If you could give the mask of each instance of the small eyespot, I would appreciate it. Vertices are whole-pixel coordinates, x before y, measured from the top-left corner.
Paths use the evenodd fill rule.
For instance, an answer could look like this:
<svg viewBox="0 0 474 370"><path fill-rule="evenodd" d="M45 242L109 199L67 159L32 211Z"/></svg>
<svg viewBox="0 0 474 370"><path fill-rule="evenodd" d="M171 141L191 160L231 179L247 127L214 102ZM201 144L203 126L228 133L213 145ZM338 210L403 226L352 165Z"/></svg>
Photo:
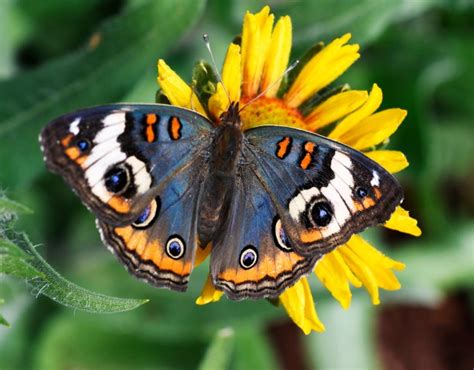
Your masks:
<svg viewBox="0 0 474 370"><path fill-rule="evenodd" d="M253 267L257 262L258 258L258 254L256 249L252 246L248 245L241 253L240 258L240 263L241 267L245 269L249 269Z"/></svg>
<svg viewBox="0 0 474 370"><path fill-rule="evenodd" d="M311 216L316 225L320 227L324 227L328 225L331 221L332 217L332 213L331 208L329 204L325 202L317 202L312 206L311 211Z"/></svg>
<svg viewBox="0 0 474 370"><path fill-rule="evenodd" d="M281 224L281 220L279 219L278 219L275 224L274 230L274 234L276 241L277 246L285 252L292 251L292 248L288 245L290 245L288 238Z"/></svg>
<svg viewBox="0 0 474 370"><path fill-rule="evenodd" d="M167 255L173 259L179 259L184 255L185 251L185 246L184 242L178 235L171 237L168 241L166 245L166 251Z"/></svg>
<svg viewBox="0 0 474 370"><path fill-rule="evenodd" d="M127 189L130 181L130 173L129 168L122 165L117 166L113 167L107 171L104 177L105 187L109 192L117 194L122 192Z"/></svg>
<svg viewBox="0 0 474 370"><path fill-rule="evenodd" d="M159 213L160 207L161 202L159 197L158 197L149 204L135 221L132 226L139 229L143 229L151 226Z"/></svg>
<svg viewBox="0 0 474 370"><path fill-rule="evenodd" d="M90 149L91 145L90 141L87 139L80 139L75 142L76 147L83 153L86 152Z"/></svg>
<svg viewBox="0 0 474 370"><path fill-rule="evenodd" d="M359 187L356 189L356 193L357 197L361 198L361 199L366 197L368 195L368 191L364 188L363 187Z"/></svg>

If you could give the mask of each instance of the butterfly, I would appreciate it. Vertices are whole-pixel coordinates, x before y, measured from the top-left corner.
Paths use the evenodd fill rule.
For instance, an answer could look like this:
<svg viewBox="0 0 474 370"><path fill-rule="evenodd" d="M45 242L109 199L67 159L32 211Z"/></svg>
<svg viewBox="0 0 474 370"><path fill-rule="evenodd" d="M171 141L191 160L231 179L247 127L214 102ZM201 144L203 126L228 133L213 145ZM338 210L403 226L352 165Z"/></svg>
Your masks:
<svg viewBox="0 0 474 370"><path fill-rule="evenodd" d="M243 131L237 103L233 103L216 124L196 112L164 104L114 104L80 110L55 119L41 131L40 141L47 168L62 176L97 218L96 223L103 241L133 275L155 286L181 291L186 289L198 253L211 247L210 274L213 285L232 299L259 298L275 298L304 275L312 271L320 258L366 228L385 222L404 197L398 181L378 164L354 149L311 132L282 126L261 126Z"/></svg>

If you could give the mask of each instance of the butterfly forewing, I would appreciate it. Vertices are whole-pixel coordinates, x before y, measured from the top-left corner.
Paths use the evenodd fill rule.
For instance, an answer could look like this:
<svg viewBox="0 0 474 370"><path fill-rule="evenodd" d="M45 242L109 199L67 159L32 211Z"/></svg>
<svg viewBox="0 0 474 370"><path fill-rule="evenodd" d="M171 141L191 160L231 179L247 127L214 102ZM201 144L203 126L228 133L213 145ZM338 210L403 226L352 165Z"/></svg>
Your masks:
<svg viewBox="0 0 474 370"><path fill-rule="evenodd" d="M212 126L207 120L197 113L164 105L126 104L103 106L81 110L58 118L43 129L40 139L46 162L48 167L61 175L79 195L82 201L104 222L119 225L125 225L134 221L159 192L159 187L168 181L194 158L204 151L209 149Z"/></svg>
<svg viewBox="0 0 474 370"><path fill-rule="evenodd" d="M346 146L309 132L277 126L267 126L248 130L246 134L249 161L253 164L254 172L268 192L282 217L283 226L298 253L309 256L319 253L325 253L346 242L352 235L372 226L385 222L403 198L401 187L393 177L379 165L359 152Z"/></svg>

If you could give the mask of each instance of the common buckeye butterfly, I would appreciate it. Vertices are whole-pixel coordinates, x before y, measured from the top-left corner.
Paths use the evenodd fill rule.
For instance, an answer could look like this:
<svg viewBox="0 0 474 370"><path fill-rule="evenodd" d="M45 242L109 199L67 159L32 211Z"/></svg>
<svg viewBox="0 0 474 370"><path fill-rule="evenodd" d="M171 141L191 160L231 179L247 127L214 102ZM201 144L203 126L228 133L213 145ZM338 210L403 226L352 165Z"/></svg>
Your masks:
<svg viewBox="0 0 474 370"><path fill-rule="evenodd" d="M401 186L386 170L363 154L340 143L307 131L279 126L263 126L242 131L238 104L233 103L217 125L196 112L168 105L154 104L118 104L95 107L60 116L43 129L40 139L47 167L63 177L97 218L97 224L104 242L131 273L153 285L182 291L186 289L198 249L212 244L210 269L213 285L232 299L257 298L275 298L305 274L313 270L318 259L364 229L385 222L403 198Z"/></svg>

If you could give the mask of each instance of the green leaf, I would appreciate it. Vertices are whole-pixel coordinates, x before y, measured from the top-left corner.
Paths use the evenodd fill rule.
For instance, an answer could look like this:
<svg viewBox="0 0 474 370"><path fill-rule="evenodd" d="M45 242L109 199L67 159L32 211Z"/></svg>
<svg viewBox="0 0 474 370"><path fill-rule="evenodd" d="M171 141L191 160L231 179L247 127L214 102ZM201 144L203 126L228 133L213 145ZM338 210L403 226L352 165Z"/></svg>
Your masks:
<svg viewBox="0 0 474 370"><path fill-rule="evenodd" d="M0 273L20 278L29 279L43 277L43 275L33 267L24 259L20 257L16 256L0 254Z"/></svg>
<svg viewBox="0 0 474 370"><path fill-rule="evenodd" d="M2 166L0 173L0 184L18 187L28 183L44 169L37 139L39 131L48 121L61 114L87 106L115 102L123 98L147 69L156 69L156 60L164 55L169 48L175 45L189 27L193 25L203 10L204 1L185 0L178 2L171 0L158 1L149 0L137 2L132 2L117 16L104 23L95 33L89 43L77 52L58 60L46 64L37 69L0 83L0 162Z"/></svg>
<svg viewBox="0 0 474 370"><path fill-rule="evenodd" d="M12 230L10 224L6 225L6 221L0 217L0 273L25 279L33 289L37 295L45 295L59 303L75 309L96 313L110 313L128 311L148 302L144 299L127 299L108 296L90 291L80 287L64 278L45 261L36 250L24 233L18 233ZM2 197L3 202L10 211L14 209L24 210L26 207Z"/></svg>
<svg viewBox="0 0 474 370"><path fill-rule="evenodd" d="M1 313L0 314L0 325L6 326L9 327L10 325L7 320L3 317ZM0 306L2 306L4 304L4 300L2 299L0 299Z"/></svg>
<svg viewBox="0 0 474 370"><path fill-rule="evenodd" d="M149 301L146 299L128 299L108 296L82 288L64 278L45 261L32 245L24 234L18 234L19 244L31 257L30 265L39 271L41 275L28 279L27 281L37 295L44 295L61 304L71 308L93 313L111 313L127 311L134 309Z"/></svg>
<svg viewBox="0 0 474 370"><path fill-rule="evenodd" d="M28 257L23 250L16 245L10 241L2 238L0 238L0 256L3 254L7 254L13 256L25 258L29 258Z"/></svg>
<svg viewBox="0 0 474 370"><path fill-rule="evenodd" d="M8 327L11 325L6 320L0 313L0 325L6 326Z"/></svg>
<svg viewBox="0 0 474 370"><path fill-rule="evenodd" d="M227 369L229 365L233 347L234 343L234 331L231 327L221 329L217 332L213 340L208 348L204 357L198 369L201 370L222 370Z"/></svg>
<svg viewBox="0 0 474 370"><path fill-rule="evenodd" d="M9 77L15 70L14 60L16 50L24 39L27 32L27 27L26 23L21 15L20 8L16 0L2 0L0 3L0 33L2 36L2 46L0 49L0 78Z"/></svg>
<svg viewBox="0 0 474 370"><path fill-rule="evenodd" d="M4 197L0 197L0 214L2 213L29 214L34 213L29 208L21 204L14 201L8 199Z"/></svg>
<svg viewBox="0 0 474 370"><path fill-rule="evenodd" d="M235 370L258 369L271 369L276 370L280 368L271 344L264 330L263 326L250 325L247 323L239 326L236 331L235 346Z"/></svg>

